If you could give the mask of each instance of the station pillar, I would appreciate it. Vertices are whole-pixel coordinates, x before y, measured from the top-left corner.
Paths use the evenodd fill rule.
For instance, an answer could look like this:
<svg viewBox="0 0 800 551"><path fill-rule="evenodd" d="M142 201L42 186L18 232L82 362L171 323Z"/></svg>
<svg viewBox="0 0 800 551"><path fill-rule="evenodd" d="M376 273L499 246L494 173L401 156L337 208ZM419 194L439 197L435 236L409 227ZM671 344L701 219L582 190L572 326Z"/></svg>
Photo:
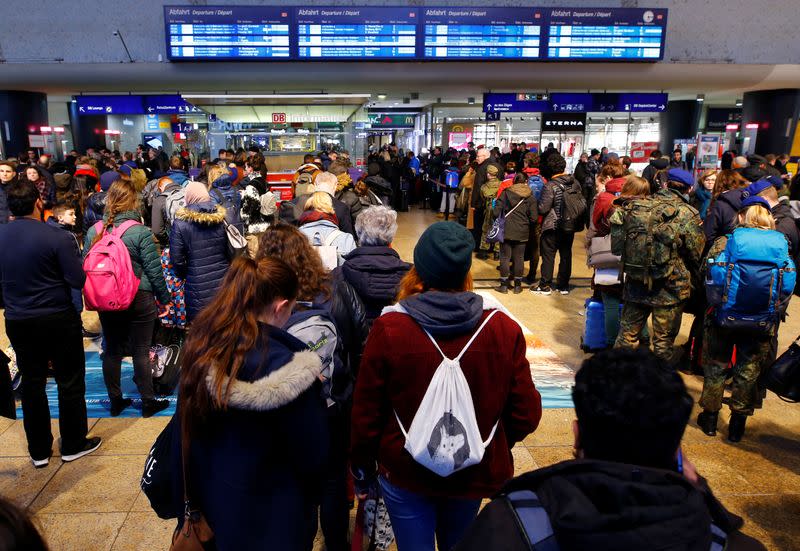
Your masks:
<svg viewBox="0 0 800 551"><path fill-rule="evenodd" d="M661 113L660 126L660 141L661 151L666 155L670 155L674 148L674 140L695 138L698 130L702 107L702 103L695 100L678 100L668 102L666 111Z"/></svg>
<svg viewBox="0 0 800 551"><path fill-rule="evenodd" d="M82 154L89 147L105 147L105 137L104 132L107 127L108 120L106 115L80 115L78 109L78 104L72 101L69 105L69 117L73 138L73 147Z"/></svg>
<svg viewBox="0 0 800 551"><path fill-rule="evenodd" d="M5 157L16 157L19 153L29 148L28 134L40 133L40 126L48 126L47 96L43 93L24 91L0 91L0 135L1 139L0 156Z"/></svg>
<svg viewBox="0 0 800 551"><path fill-rule="evenodd" d="M798 120L800 116L800 89L778 89L748 92L743 95L743 128L757 124L756 140L752 151L761 155L772 153L776 154L789 153L792 147L794 137L797 132Z"/></svg>

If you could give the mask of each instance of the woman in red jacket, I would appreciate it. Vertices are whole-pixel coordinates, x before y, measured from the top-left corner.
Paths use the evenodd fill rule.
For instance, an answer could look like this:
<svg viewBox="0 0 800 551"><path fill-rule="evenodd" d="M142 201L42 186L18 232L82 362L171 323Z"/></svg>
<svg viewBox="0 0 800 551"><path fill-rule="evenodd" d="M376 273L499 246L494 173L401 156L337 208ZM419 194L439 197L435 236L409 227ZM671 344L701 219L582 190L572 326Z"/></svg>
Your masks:
<svg viewBox="0 0 800 551"><path fill-rule="evenodd" d="M357 381L352 414L352 465L359 495L363 497L377 474L400 551L433 551L435 535L441 551L449 550L457 543L477 513L482 498L494 495L513 474L512 446L536 429L541 416L541 398L532 381L523 334L518 324L502 311L494 312L501 306L472 292L470 269L474 241L469 231L454 222L439 222L425 230L414 251L414 265L401 284L397 305L386 309L375 322L366 345ZM406 429L413 433L412 423L435 373L445 357L454 359L464 350L459 362L470 391L481 442L487 444L481 461L442 477L423 465L406 450ZM457 470L459 454L465 450L462 435L449 435L438 425L440 446L450 446L450 466ZM428 446L433 462L443 453Z"/></svg>

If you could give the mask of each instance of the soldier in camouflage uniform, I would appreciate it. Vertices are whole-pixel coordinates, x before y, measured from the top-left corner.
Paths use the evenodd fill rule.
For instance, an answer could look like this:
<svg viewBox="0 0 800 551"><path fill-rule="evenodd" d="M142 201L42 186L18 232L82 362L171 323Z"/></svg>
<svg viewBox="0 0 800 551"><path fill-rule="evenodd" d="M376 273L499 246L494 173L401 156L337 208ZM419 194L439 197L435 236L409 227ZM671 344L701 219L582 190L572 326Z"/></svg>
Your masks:
<svg viewBox="0 0 800 551"><path fill-rule="evenodd" d="M487 242L486 237L494 222L493 210L494 206L494 200L496 199L501 183L500 179L502 175L498 166L493 164L487 167L486 171L487 177L486 181L479 191L484 202L485 214L482 229L480 249L488 251L492 249L494 245Z"/></svg>
<svg viewBox="0 0 800 551"><path fill-rule="evenodd" d="M746 418L753 414L756 399L757 381L762 371L770 362L770 342L777 335L778 323L767 334L758 334L751 331L734 330L721 327L717 324L715 315L711 313L705 317L702 355L705 379L699 404L704 410L698 417L698 425L709 436L715 435L719 411L722 407L722 401L729 364L736 346L736 363L733 369L733 387L729 405L732 413L729 425L728 439L733 442L739 442L744 433ZM757 227L764 230L775 229L768 202L759 197L751 197L743 202L739 217L740 226ZM708 266L709 259L714 259L726 248L728 237L724 236L717 239L709 251L704 267ZM749 209L758 209L762 210L758 225L745 223L743 214ZM763 202L763 207L751 203Z"/></svg>
<svg viewBox="0 0 800 551"><path fill-rule="evenodd" d="M648 198L631 201L622 209L617 209L612 217L612 250L622 257L626 277L623 290L624 305L620 323L620 331L614 347L633 348L638 345L639 336L648 316L652 314L652 341L655 354L667 362L672 362L674 342L679 330L684 306L699 275L704 245L704 236L698 211L690 206L685 195L694 183L690 172L674 168L670 173L668 186ZM640 228L648 230L635 235L634 228L637 215ZM657 217L650 213L658 213L660 222L654 225L650 220ZM662 248L651 248L654 242Z"/></svg>

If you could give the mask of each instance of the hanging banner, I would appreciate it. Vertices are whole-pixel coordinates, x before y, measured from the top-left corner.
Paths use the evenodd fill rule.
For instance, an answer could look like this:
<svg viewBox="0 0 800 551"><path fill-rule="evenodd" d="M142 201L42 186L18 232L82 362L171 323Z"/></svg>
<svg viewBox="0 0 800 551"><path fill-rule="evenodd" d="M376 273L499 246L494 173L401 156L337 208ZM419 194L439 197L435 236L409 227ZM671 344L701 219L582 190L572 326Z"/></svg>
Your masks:
<svg viewBox="0 0 800 551"><path fill-rule="evenodd" d="M716 169L719 161L719 155L720 135L706 135L702 134L698 136L697 147L697 167L703 169Z"/></svg>

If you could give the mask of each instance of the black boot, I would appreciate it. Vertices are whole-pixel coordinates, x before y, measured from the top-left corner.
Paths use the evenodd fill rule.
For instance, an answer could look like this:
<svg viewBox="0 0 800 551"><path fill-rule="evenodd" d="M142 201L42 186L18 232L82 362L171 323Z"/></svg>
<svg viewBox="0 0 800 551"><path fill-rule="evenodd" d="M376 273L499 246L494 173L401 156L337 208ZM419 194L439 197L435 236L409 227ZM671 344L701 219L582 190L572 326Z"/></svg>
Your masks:
<svg viewBox="0 0 800 551"><path fill-rule="evenodd" d="M509 289L507 280L502 278L501 277L499 285L493 289L498 292L503 294L507 294Z"/></svg>
<svg viewBox="0 0 800 551"><path fill-rule="evenodd" d="M718 412L704 411L698 415L697 421L698 425L705 434L709 436L715 436L716 434L718 417Z"/></svg>
<svg viewBox="0 0 800 551"><path fill-rule="evenodd" d="M111 398L110 416L115 417L120 415L123 410L124 410L132 404L132 400L130 399L120 397L118 398Z"/></svg>
<svg viewBox="0 0 800 551"><path fill-rule="evenodd" d="M489 255L488 251L483 250L479 250L476 254L476 258L480 260L488 260L489 256Z"/></svg>
<svg viewBox="0 0 800 551"><path fill-rule="evenodd" d="M739 442L744 435L747 416L739 413L732 413L731 417L729 421L728 440L731 442Z"/></svg>
<svg viewBox="0 0 800 551"><path fill-rule="evenodd" d="M521 278L516 278L514 281L514 288L513 292L514 294L518 294L522 293L522 282Z"/></svg>
<svg viewBox="0 0 800 551"><path fill-rule="evenodd" d="M167 408L170 404L169 400L149 400L143 403L142 412L142 417L147 418L151 417L155 414Z"/></svg>

